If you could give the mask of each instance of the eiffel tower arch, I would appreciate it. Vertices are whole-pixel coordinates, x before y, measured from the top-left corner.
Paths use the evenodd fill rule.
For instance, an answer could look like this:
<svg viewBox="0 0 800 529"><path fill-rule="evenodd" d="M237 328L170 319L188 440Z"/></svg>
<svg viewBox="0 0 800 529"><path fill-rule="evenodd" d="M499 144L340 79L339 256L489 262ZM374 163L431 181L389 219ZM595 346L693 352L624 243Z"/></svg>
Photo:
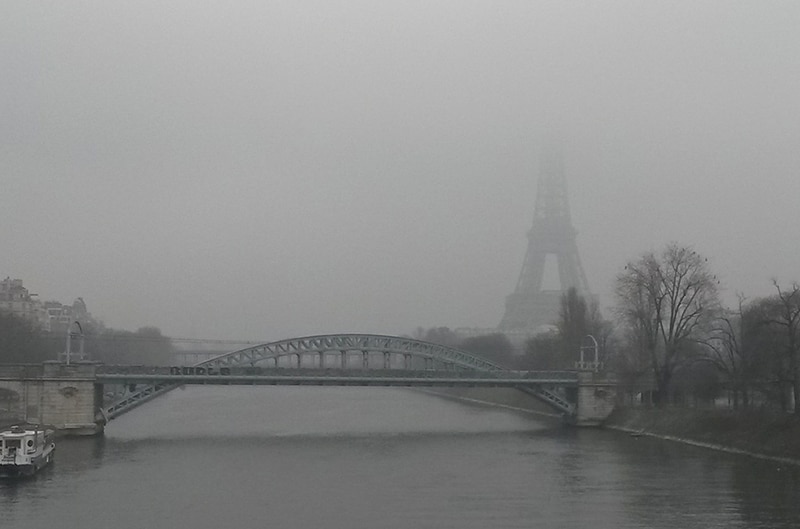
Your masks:
<svg viewBox="0 0 800 529"><path fill-rule="evenodd" d="M576 241L577 232L572 225L562 159L555 154L542 158L538 183L533 224L527 235L528 245L522 268L514 292L507 296L504 315L498 328L507 333L534 334L545 326L553 324L558 320L561 296L572 286L588 300L591 296L579 256ZM556 258L559 283L558 289L543 289L543 280L548 255Z"/></svg>

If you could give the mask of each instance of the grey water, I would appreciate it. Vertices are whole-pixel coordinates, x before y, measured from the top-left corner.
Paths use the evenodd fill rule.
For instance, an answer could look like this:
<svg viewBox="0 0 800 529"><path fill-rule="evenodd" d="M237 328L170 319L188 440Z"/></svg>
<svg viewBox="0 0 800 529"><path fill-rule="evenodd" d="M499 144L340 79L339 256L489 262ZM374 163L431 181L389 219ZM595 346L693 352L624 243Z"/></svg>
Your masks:
<svg viewBox="0 0 800 529"><path fill-rule="evenodd" d="M244 387L189 387L150 402L109 424L104 438L59 440L55 464L30 480L0 482L0 529L59 527L88 529L193 528L488 528L800 528L800 468L610 431L570 429L548 419L502 409L457 402L409 390L380 388Z"/></svg>

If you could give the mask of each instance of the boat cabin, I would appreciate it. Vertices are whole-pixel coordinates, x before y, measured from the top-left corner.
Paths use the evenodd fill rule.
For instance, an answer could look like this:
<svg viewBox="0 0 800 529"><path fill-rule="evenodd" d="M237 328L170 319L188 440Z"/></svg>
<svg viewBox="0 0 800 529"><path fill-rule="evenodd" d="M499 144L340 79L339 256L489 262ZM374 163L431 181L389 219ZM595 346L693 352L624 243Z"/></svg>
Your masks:
<svg viewBox="0 0 800 529"><path fill-rule="evenodd" d="M51 438L51 432L40 428L23 428L19 426L14 426L7 430L0 431L0 472L10 470L14 467L18 467L23 470L36 470L50 461L54 444Z"/></svg>

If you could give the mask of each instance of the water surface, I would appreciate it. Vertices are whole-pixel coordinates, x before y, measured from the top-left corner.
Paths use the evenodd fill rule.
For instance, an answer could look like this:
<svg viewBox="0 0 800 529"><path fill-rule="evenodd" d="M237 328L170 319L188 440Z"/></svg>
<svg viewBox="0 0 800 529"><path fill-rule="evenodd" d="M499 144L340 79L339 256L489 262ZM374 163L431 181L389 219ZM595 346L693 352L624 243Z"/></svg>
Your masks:
<svg viewBox="0 0 800 529"><path fill-rule="evenodd" d="M534 416L442 399L418 392L389 388L235 387L189 387L150 402L109 424L104 439L60 439L54 465L32 480L0 483L3 529L51 527L121 529L189 527L196 529L276 527L281 528L533 528L800 528L800 472L794 467L608 431L570 429Z"/></svg>

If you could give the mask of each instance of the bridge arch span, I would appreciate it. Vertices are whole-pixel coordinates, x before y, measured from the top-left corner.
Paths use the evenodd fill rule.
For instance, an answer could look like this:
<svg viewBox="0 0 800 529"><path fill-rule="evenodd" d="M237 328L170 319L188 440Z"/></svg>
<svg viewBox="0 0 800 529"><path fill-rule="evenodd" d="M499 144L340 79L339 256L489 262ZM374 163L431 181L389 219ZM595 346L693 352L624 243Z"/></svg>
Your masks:
<svg viewBox="0 0 800 529"><path fill-rule="evenodd" d="M513 371L463 350L413 339L386 335L348 333L320 335L289 339L252 346L225 354L194 364L192 368L207 368L207 372L224 373L226 368L241 368L254 367L260 363L273 361L273 365L268 367L279 367L278 362L280 358L296 356L298 372L309 367L309 362L302 366L301 357L318 355L318 364L311 363L311 372L320 367L328 368L324 361L325 355L338 353L341 357L341 363L338 367L344 370L352 369L346 362L348 355L363 354L362 368L399 372L402 379L420 368L404 360L417 358L425 360L424 369L436 371L442 366L447 370L467 372L467 379L477 378L483 381L495 379L500 383L511 386L542 400L549 405L566 414L574 414L576 407L555 391L545 386L552 385L560 386L577 384L577 375L564 377L564 372L555 372L555 379L545 373L544 378L530 376L535 372ZM161 377L151 374L144 376L152 382L123 396L102 410L102 414L108 421L156 397L180 386L182 381L173 379L172 375ZM404 362L400 372L397 366L385 361L392 355L403 355ZM385 360L379 365L367 366L367 356L381 354ZM432 380L425 377L420 385L432 385ZM457 381L464 380L460 373L453 378ZM352 377L345 385L351 385L357 377ZM122 375L121 380L129 380L131 375ZM475 384L475 380L468 380L467 384ZM413 385L405 380L404 385Z"/></svg>
<svg viewBox="0 0 800 529"><path fill-rule="evenodd" d="M451 347L413 339L386 335L348 333L340 334L319 335L288 339L252 346L218 356L194 365L198 367L223 367L246 366L271 361L276 364L280 358L290 356L324 355L328 353L351 353L395 355L423 359L453 368L496 373L508 372L507 368L479 357L471 353Z"/></svg>

